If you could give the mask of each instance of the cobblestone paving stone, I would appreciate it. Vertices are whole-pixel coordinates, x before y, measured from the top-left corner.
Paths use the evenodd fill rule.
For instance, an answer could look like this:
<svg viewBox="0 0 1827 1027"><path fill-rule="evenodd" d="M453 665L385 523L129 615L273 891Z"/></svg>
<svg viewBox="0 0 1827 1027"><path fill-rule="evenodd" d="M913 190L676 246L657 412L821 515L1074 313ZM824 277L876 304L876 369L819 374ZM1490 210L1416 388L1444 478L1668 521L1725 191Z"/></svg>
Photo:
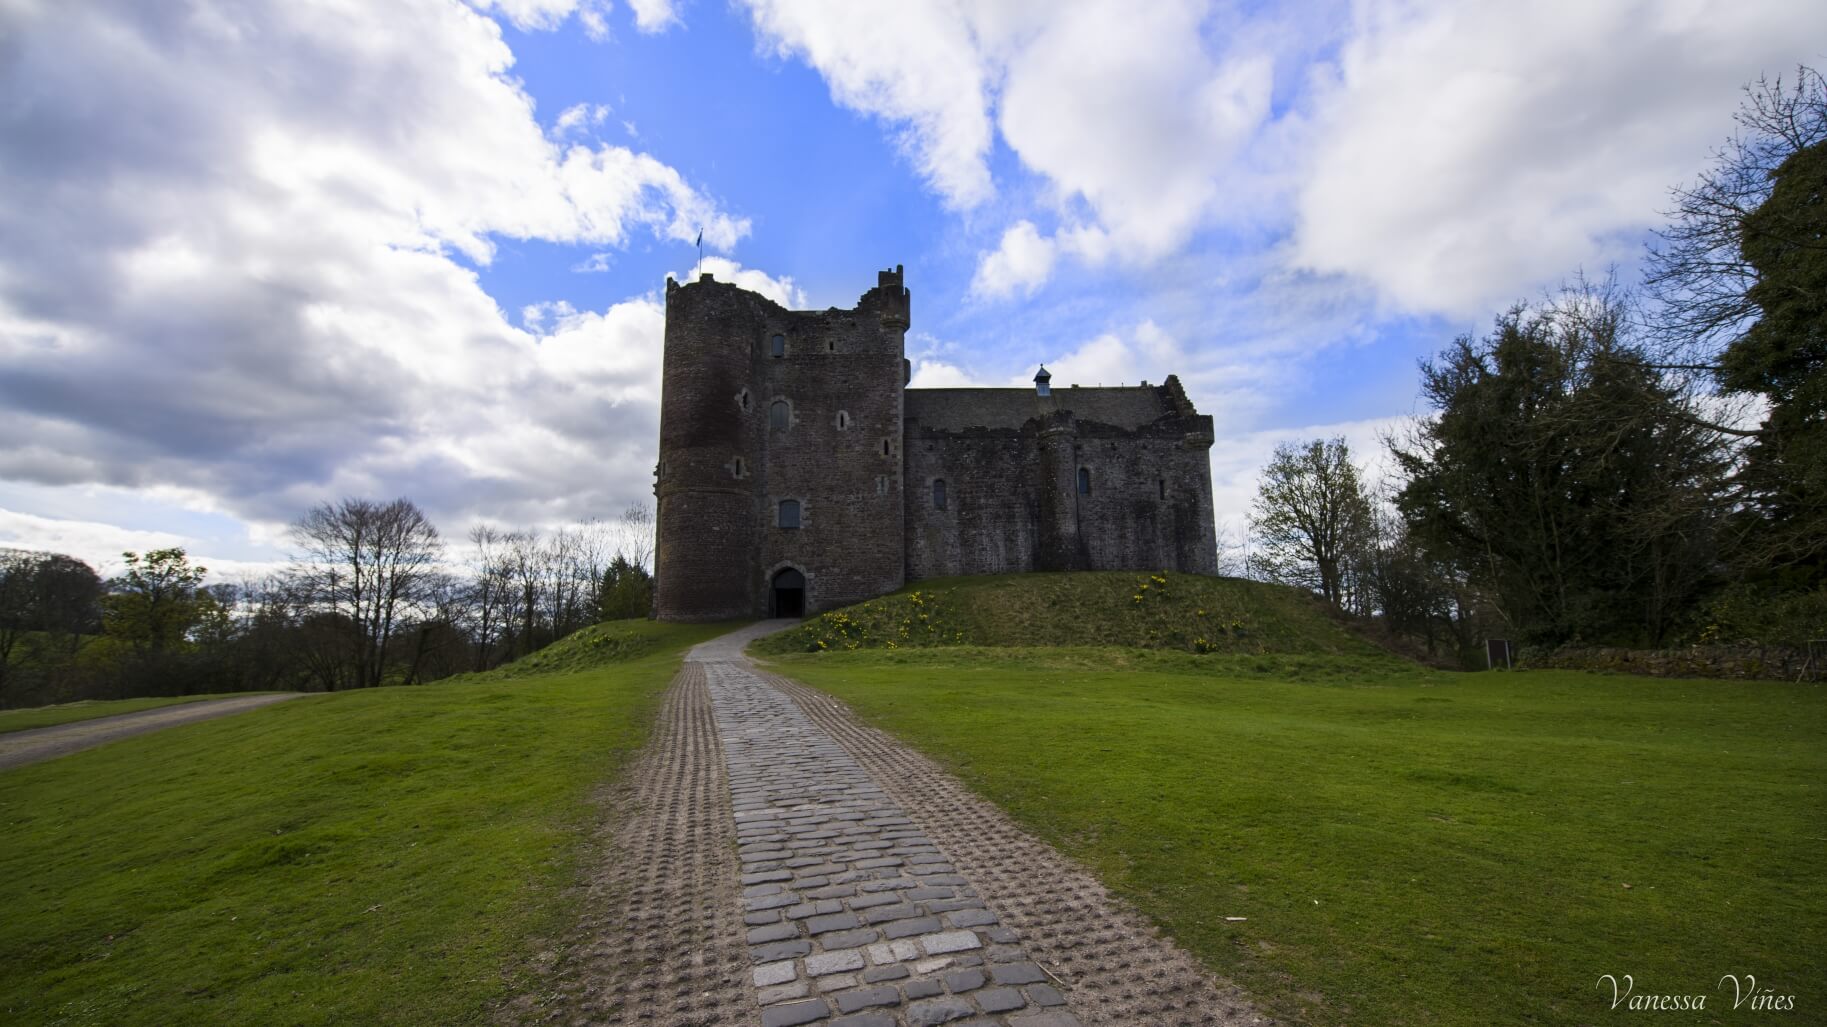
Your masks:
<svg viewBox="0 0 1827 1027"><path fill-rule="evenodd" d="M580 916L570 935L557 941L535 966L536 986L495 1011L494 1020L504 1024L638 1024L644 1027L726 1027L756 1023L759 1017L741 916L733 829L722 757L701 666L686 665L673 683L649 742L639 758L602 799L607 812L602 858L590 869L577 902Z"/></svg>
<svg viewBox="0 0 1827 1027"><path fill-rule="evenodd" d="M1235 989L1219 989L1206 973L1052 849L1025 834L935 766L886 736L862 727L832 700L792 681L758 672L741 654L741 646L780 624L759 625L698 647L689 658L704 669L727 763L753 975L764 1027L805 1023L868 1025L994 1024L1009 1027L1072 1027L1083 1024L1268 1025ZM1049 968L1023 934L1031 928L1051 939ZM986 829L1005 857L988 854L964 835ZM985 877L1003 886L995 895L978 890ZM970 867L952 858L960 848L973 851ZM1002 899L1024 915L1005 920Z"/></svg>

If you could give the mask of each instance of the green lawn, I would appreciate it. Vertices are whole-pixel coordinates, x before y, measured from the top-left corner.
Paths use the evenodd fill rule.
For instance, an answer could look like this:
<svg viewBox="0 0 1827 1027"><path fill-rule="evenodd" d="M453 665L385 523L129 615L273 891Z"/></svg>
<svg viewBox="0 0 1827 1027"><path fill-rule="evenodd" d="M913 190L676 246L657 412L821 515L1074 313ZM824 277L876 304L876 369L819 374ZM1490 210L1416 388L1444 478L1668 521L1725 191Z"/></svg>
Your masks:
<svg viewBox="0 0 1827 1027"><path fill-rule="evenodd" d="M622 662L536 677L485 675L431 685L312 696L234 716L141 736L0 775L0 1020L9 1023L452 1023L485 1021L491 1003L514 989L532 942L568 922L558 900L588 850L592 792L644 742L659 696L686 647L730 626L665 626L626 622L594 632L642 640L609 647Z"/></svg>
<svg viewBox="0 0 1827 1027"><path fill-rule="evenodd" d="M0 734L134 712L146 709L206 700L237 697L264 693L247 692L189 696L141 698L101 701L84 701L41 707L0 711Z"/></svg>
<svg viewBox="0 0 1827 1027"><path fill-rule="evenodd" d="M1338 657L1214 656L1128 649L953 649L804 654L778 659L777 669L844 698L868 718L936 757L1038 834L1081 860L1222 974L1233 977L1276 1015L1313 1024L1549 1024L1625 1021L1767 1023L1777 1014L1731 1010L1729 972L1795 997L1794 1022L1824 1022L1827 1003L1827 695L1818 686L1663 680L1566 672L1450 675ZM1633 975L1638 993L1709 995L1705 1015L1614 1011L1604 974Z"/></svg>

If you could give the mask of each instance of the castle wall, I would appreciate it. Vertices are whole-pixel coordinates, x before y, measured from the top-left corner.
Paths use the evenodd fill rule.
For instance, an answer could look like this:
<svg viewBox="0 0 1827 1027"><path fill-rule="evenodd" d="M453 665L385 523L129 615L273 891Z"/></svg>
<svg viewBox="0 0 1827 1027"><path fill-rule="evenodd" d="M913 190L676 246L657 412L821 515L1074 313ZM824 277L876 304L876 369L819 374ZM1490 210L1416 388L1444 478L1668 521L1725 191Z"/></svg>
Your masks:
<svg viewBox="0 0 1827 1027"><path fill-rule="evenodd" d="M806 612L815 612L895 590L903 581L900 423L909 299L898 270L886 273L854 310L791 311L735 286L704 279L684 287L669 282L661 415L661 450L657 481L656 614L671 621L769 616L774 574L789 566L806 576ZM780 501L799 503L800 528L779 524ZM778 400L788 407L785 426L774 425L772 407ZM772 340L778 334L784 351L776 357Z"/></svg>
<svg viewBox="0 0 1827 1027"><path fill-rule="evenodd" d="M790 567L803 575L805 612L814 613L892 592L908 580L950 575L1081 569L1175 570L1215 574L1217 564L1209 460L1213 423L1194 409L1175 378L1157 386L1061 390L1046 396L1027 389L907 390L904 345L911 303L899 268L884 273L852 310L790 311L752 292L705 277L688 286L668 282L659 461L657 468L656 614L667 621L735 619L773 615L774 575ZM798 527L780 523L782 500L797 503ZM944 506L934 504L934 481L945 482ZM1077 488L1080 468L1090 473L1090 491Z"/></svg>
<svg viewBox="0 0 1827 1027"><path fill-rule="evenodd" d="M1067 390L1050 398L985 395L926 397L911 392L906 423L908 498L906 547L908 579L1035 570L1126 569L1216 573L1216 543L1209 468L1211 418L1196 414L1172 380L1168 385L1117 390ZM999 407L1034 413L1017 428L966 424L973 419L991 420ZM932 502L932 481L946 482L946 509ZM1081 406L1130 426L1079 418ZM1078 491L1078 469L1090 472L1090 493ZM1017 390L975 390L982 393L1009 393Z"/></svg>
<svg viewBox="0 0 1827 1027"><path fill-rule="evenodd" d="M758 348L754 375L766 403L785 399L792 412L787 429L766 429L762 480L764 497L759 538L760 594L756 612L767 614L766 581L780 568L793 565L807 575L807 613L861 601L899 588L903 582L901 441L902 397L905 381L904 344L908 298L897 272L891 272L851 310L771 311L765 334L784 334L786 355L775 358L766 346ZM782 498L801 502L802 527L794 531L773 524Z"/></svg>

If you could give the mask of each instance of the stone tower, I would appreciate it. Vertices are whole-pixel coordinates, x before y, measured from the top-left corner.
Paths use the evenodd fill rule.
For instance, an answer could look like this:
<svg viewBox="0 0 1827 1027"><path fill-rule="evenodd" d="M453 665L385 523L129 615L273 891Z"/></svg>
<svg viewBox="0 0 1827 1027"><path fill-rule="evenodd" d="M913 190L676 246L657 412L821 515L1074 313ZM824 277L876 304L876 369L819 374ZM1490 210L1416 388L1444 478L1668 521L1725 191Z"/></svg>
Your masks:
<svg viewBox="0 0 1827 1027"><path fill-rule="evenodd" d="M899 267L882 273L852 310L794 311L708 275L689 285L667 282L657 497L656 615L664 620L714 620L816 612L899 589L905 579L902 425L910 299Z"/></svg>

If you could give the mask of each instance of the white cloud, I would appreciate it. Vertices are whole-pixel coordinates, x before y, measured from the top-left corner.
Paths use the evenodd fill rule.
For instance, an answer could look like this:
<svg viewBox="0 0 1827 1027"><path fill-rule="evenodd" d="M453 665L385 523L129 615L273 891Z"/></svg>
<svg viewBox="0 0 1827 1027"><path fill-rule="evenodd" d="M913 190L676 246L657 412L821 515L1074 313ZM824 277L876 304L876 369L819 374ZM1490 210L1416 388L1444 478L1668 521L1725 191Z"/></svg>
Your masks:
<svg viewBox="0 0 1827 1027"><path fill-rule="evenodd" d="M551 135L555 138L561 138L569 134L602 124L610 112L608 105L598 104L578 103L562 111L553 124Z"/></svg>
<svg viewBox="0 0 1827 1027"><path fill-rule="evenodd" d="M1190 356L1180 344L1153 321L1145 319L1125 333L1105 332L1084 342L1069 353L1042 361L1052 375L1054 388L1067 388L1075 384L1086 387L1136 385L1146 380L1159 385L1169 374L1183 373ZM1035 367L1016 372L1010 380L1010 384L1023 385L1030 383Z"/></svg>
<svg viewBox="0 0 1827 1027"><path fill-rule="evenodd" d="M1023 219L1005 232L997 249L982 256L969 290L972 296L1003 297L1016 292L1031 293L1051 275L1056 246L1053 240L1041 237L1032 222Z"/></svg>
<svg viewBox="0 0 1827 1027"><path fill-rule="evenodd" d="M969 12L973 6L957 0L934 0L930 3L863 4L847 0L745 0L759 36L780 55L801 57L824 77L836 103L882 118L902 128L901 142L920 172L948 203L959 208L974 207L993 195L987 161L993 135L987 105L990 70L980 56Z"/></svg>
<svg viewBox="0 0 1827 1027"><path fill-rule="evenodd" d="M662 321L657 291L590 312L550 303L521 314L530 332L510 323L464 261L489 262L502 236L616 248L644 235L732 246L749 228L657 158L618 146L554 143L543 131L495 22L464 7L430 0L334 8L274 0L194 15L187 7L99 2L0 8L9 59L0 66L0 196L0 385L0 479L63 487L101 484L136 493L173 488L208 496L245 523L284 523L327 497L410 495L453 533L474 516L528 525L610 513L650 495ZM541 27L565 5L512 4L503 15ZM67 519L108 523L99 508Z"/></svg>
<svg viewBox="0 0 1827 1027"><path fill-rule="evenodd" d="M1827 4L1775 0L1483 3L1365 0L1334 77L1322 82L1312 102L1311 159L1299 192L1295 257L1305 268L1363 276L1409 309L1479 314L1577 270L1637 256L1641 232L1660 223L1670 187L1692 178L1711 147L1728 133L1742 85L1763 73L1782 73L1798 61L1818 59L1820 39L1827 38Z"/></svg>
<svg viewBox="0 0 1827 1027"><path fill-rule="evenodd" d="M888 121L933 189L954 208L978 208L999 195L989 161L997 134L1040 187L1013 189L985 220L1004 226L1000 245L982 252L972 288L980 298L1004 298L1038 291L1066 260L1147 268L1184 249L1202 229L1242 227L1295 239L1287 253L1299 269L1362 277L1406 310L1478 315L1578 270L1634 260L1674 185L1691 178L1726 132L1743 83L1820 57L1817 40L1827 36L1827 5L1800 0L1551 0L1527 5L1489 0L1375 0L1244 11L1209 0L942 1L877 8L841 1L744 0L763 45L816 68L840 103Z"/></svg>
<svg viewBox="0 0 1827 1027"><path fill-rule="evenodd" d="M938 388L989 387L1000 383L980 380L957 366L943 361L930 359L916 359L908 387L917 389Z"/></svg>
<svg viewBox="0 0 1827 1027"><path fill-rule="evenodd" d="M1214 508L1220 527L1236 539L1243 537L1262 473L1278 445L1303 443L1316 439L1344 438L1367 487L1377 488L1394 470L1383 439L1404 429L1412 420L1406 415L1300 426L1218 436L1211 450Z"/></svg>
<svg viewBox="0 0 1827 1027"><path fill-rule="evenodd" d="M635 16L637 28L644 33L659 33L680 22L675 0L628 0Z"/></svg>
<svg viewBox="0 0 1827 1027"><path fill-rule="evenodd" d="M517 28L523 31L553 30L575 13L594 37L604 31L603 17L609 6L607 0L467 0L476 10L498 12Z"/></svg>
<svg viewBox="0 0 1827 1027"><path fill-rule="evenodd" d="M723 257L707 256L702 261L702 271L711 274L716 281L730 283L763 296L788 309L806 309L809 305L807 294L798 287L790 276L775 277L757 269L745 268L739 263ZM684 283L696 281L700 270L694 267L693 271L671 276Z"/></svg>
<svg viewBox="0 0 1827 1027"><path fill-rule="evenodd" d="M759 36L781 54L800 57L824 76L838 102L894 123L919 170L945 201L960 209L980 205L996 194L987 163L996 127L1024 166L1047 182L1053 210L1065 224L1057 240L1041 237L1031 221L1018 222L978 268L978 294L996 296L1035 289L1050 276L1056 249L1096 262L1115 256L1144 265L1171 252L1213 214L1229 159L1267 116L1272 60L1262 54L1226 55L1214 38L1212 6L1202 0L1170 0L1140 5L1118 0L1086 0L1065 4L1016 1L905 4L879 8L833 0L823 3L746 0Z"/></svg>

